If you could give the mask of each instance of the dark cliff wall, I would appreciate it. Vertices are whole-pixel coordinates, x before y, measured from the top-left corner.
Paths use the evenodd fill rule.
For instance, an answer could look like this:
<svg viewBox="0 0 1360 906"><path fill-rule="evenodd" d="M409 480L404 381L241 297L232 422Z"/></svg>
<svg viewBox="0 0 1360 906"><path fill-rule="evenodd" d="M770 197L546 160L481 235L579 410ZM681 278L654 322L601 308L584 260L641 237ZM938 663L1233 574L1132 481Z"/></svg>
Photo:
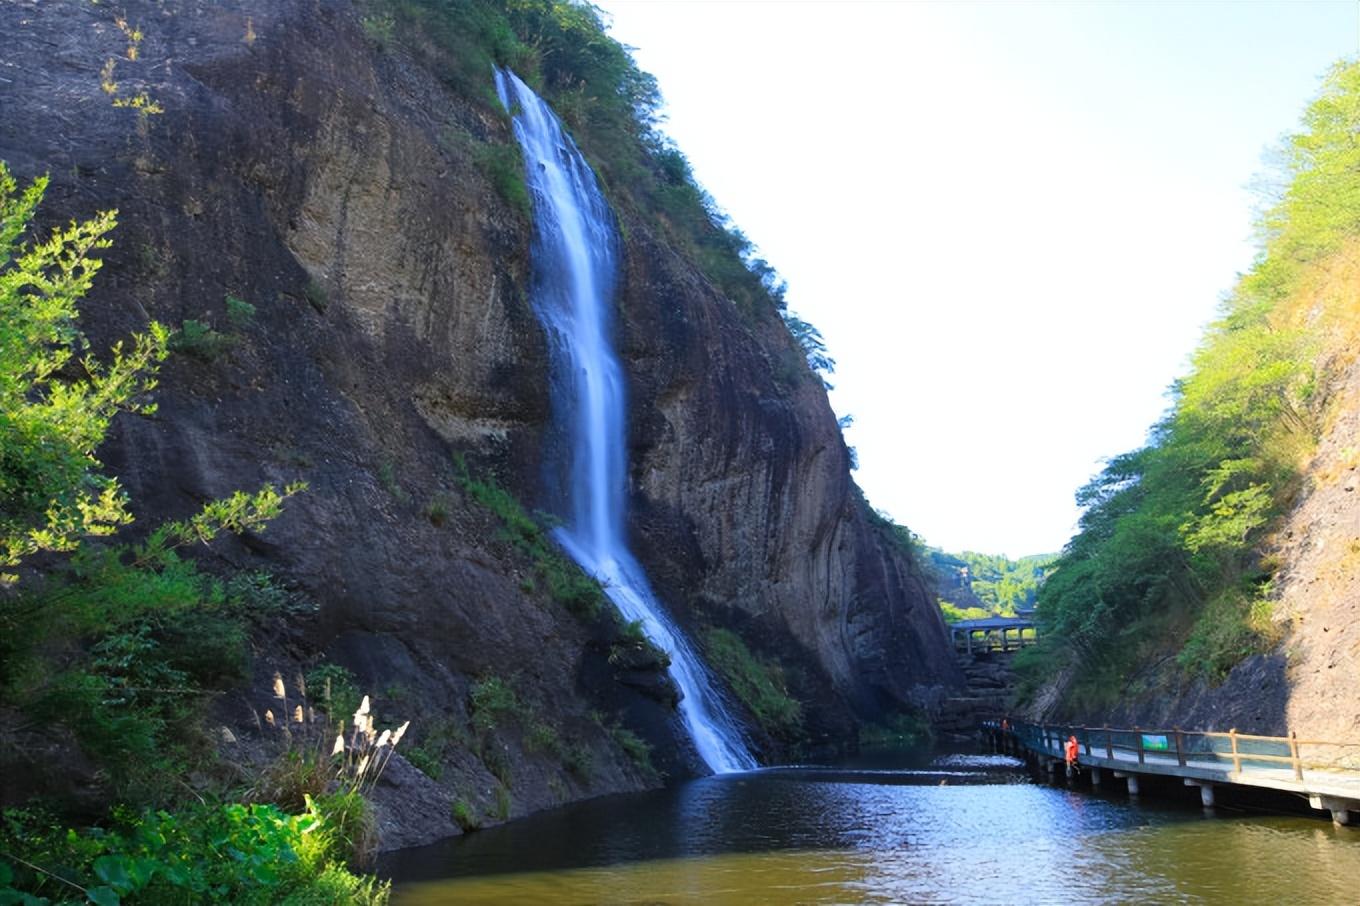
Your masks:
<svg viewBox="0 0 1360 906"><path fill-rule="evenodd" d="M685 770L665 704L611 681L607 628L574 618L533 584L531 563L500 537L499 522L462 495L450 459L458 451L533 503L547 409L544 342L527 302L528 215L501 198L479 161L479 148L509 144L508 123L482 100L458 96L399 49L375 46L349 4L294 0L94 4L16 0L0 6L8 54L0 66L0 155L22 179L50 171L47 224L116 206L121 222L81 321L98 348L155 318L174 328L193 318L227 332L226 295L253 303L257 313L225 350L211 356L173 355L163 372L155 418L120 418L103 458L129 491L141 526L189 513L205 500L267 481L307 480L310 487L265 534L223 547L219 568L268 568L319 603L319 617L298 630L297 652L324 651L376 689L399 681L417 720L466 720L466 691L474 678L513 673L522 697L593 754L596 768L584 777L536 757L518 738L506 740L518 767L512 812L649 781L616 746L598 711L617 716L656 742L662 769ZM629 223L619 336L632 393L631 455L635 540L660 589L685 622L737 626L758 649L798 669L794 689L808 701L810 733L832 736L853 730L851 717L930 700L933 688L957 680L939 617L916 568L872 520L848 477L846 452L820 384L797 363L800 354L773 311L743 314L639 223ZM442 805L455 793L486 801L497 781L475 757L460 758ZM142 93L164 111L147 114L112 103ZM144 33L134 61L118 16ZM425 518L432 501L450 502L448 520ZM274 653L261 651L258 675L268 675Z"/></svg>
<svg viewBox="0 0 1360 906"><path fill-rule="evenodd" d="M656 243L636 224L631 227L623 300L622 353L631 370L631 457L638 545L669 600L686 603L682 610L727 623L733 610L755 635L810 666L863 713L929 699L931 686L951 682L954 666L937 608L925 587L922 571L872 520L850 479L849 457L821 383L800 364L802 354L772 310L747 314L719 295L685 263Z"/></svg>

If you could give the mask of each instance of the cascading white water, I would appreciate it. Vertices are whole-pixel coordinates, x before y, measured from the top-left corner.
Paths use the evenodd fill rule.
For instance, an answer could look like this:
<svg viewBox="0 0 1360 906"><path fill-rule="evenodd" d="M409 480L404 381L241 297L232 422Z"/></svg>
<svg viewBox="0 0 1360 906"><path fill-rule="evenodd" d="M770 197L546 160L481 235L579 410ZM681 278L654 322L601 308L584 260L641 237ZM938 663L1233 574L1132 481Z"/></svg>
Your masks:
<svg viewBox="0 0 1360 906"><path fill-rule="evenodd" d="M514 114L514 132L525 157L527 184L533 199L535 232L533 305L549 336L554 404L564 418L569 436L564 474L567 521L555 534L560 544L584 570L597 578L626 620L639 621L646 635L671 656L670 673L681 691L680 713L702 759L716 774L751 769L757 765L713 683L685 637L665 613L625 541L625 390L622 369L610 343L610 312L618 266L618 242L613 217L590 168L547 104L513 73L497 69L496 84L501 103Z"/></svg>

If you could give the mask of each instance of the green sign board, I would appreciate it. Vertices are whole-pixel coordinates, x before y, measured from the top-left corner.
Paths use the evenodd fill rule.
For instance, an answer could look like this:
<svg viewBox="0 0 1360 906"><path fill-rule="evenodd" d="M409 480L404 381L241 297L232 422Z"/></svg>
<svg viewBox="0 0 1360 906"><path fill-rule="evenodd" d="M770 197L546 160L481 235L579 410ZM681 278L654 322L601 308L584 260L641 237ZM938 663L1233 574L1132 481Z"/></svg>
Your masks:
<svg viewBox="0 0 1360 906"><path fill-rule="evenodd" d="M1142 734L1142 748L1147 751L1168 751L1170 747L1167 735L1156 735Z"/></svg>

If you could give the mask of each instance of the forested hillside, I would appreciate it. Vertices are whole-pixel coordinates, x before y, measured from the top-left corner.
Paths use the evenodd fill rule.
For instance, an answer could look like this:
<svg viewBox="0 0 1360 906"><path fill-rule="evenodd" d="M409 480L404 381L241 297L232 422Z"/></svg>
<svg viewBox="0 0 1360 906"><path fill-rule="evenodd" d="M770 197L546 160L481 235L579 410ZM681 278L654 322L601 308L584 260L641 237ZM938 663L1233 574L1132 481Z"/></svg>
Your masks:
<svg viewBox="0 0 1360 906"><path fill-rule="evenodd" d="M1338 617L1324 614L1355 594L1360 555L1360 525L1353 502L1360 441L1355 432L1360 321L1360 65L1349 63L1332 68L1297 132L1284 140L1279 187L1256 223L1261 250L1253 266L1240 279L1195 353L1190 371L1171 387L1172 406L1150 432L1146 447L1117 456L1076 497L1084 510L1079 529L1039 593L1039 613L1047 632L1042 648L1026 654L1033 687L1057 676L1040 705L1087 713L1144 696L1198 707L1194 720L1282 727L1298 683L1313 658L1336 659L1303 642L1311 627L1337 629ZM1207 704L1236 667L1243 688L1255 682L1262 705L1245 714L1231 713L1233 682L1223 693L1221 714ZM1311 585L1307 598L1292 597L1290 587ZM1304 516L1325 503L1326 518Z"/></svg>
<svg viewBox="0 0 1360 906"><path fill-rule="evenodd" d="M967 551L957 554L951 554L932 548L929 553L931 564L937 576L937 595L946 619L952 620L977 618L993 614L1014 615L1017 610L1029 610L1035 606L1039 590L1057 556L1053 554L1031 555L1012 560L1004 555L993 555Z"/></svg>

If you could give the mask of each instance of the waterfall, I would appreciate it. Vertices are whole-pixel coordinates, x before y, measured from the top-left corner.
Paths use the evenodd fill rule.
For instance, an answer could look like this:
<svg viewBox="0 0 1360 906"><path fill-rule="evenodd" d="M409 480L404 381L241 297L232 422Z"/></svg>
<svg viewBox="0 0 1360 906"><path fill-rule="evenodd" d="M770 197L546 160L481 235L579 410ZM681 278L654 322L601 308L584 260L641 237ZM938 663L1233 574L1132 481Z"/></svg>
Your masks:
<svg viewBox="0 0 1360 906"><path fill-rule="evenodd" d="M648 639L671 655L670 673L682 693L679 710L701 758L715 774L752 769L756 764L714 684L690 644L656 598L641 567L627 547L625 535L626 469L624 376L610 339L611 310L618 270L618 241L613 216L587 163L546 103L512 72L497 69L496 84L501 103L513 114L513 128L525 160L526 182L533 200L534 222L532 304L548 335L553 402L567 436L562 462L552 463L561 477L564 523L554 537L581 568L598 580L626 620L639 621Z"/></svg>

